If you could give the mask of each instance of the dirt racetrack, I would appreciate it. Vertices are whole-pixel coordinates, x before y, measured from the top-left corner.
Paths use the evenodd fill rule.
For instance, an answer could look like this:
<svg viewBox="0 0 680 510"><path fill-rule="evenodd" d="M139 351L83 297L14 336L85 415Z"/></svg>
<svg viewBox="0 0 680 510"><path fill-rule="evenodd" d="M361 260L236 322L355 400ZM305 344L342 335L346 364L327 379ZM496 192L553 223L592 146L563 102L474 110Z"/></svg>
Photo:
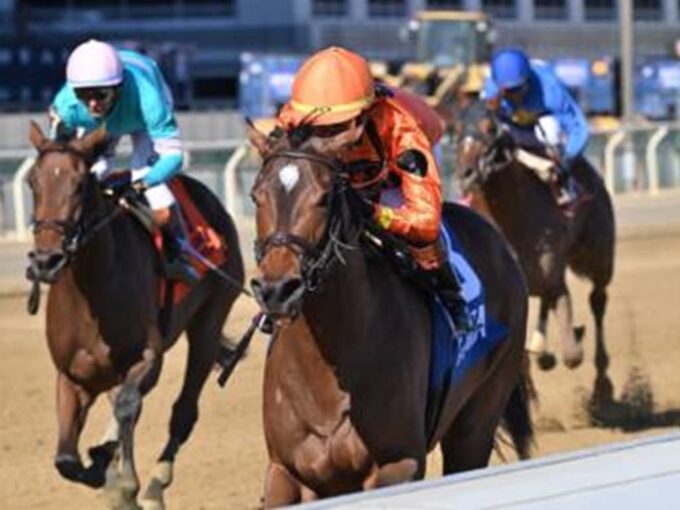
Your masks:
<svg viewBox="0 0 680 510"><path fill-rule="evenodd" d="M625 400L602 426L593 427L583 405L594 380L592 327L587 306L588 287L582 282L572 282L576 321L586 324L586 363L574 372L559 366L551 373L533 373L542 400L535 414L538 430L536 456L665 431L680 424L680 231L670 231L650 237L629 238L619 241L616 274L611 290L606 326L616 398ZM24 297L0 298L0 386L2 393L0 412L0 506L4 509L90 509L104 507L98 492L61 480L52 466L56 436L54 405L54 372L44 341L44 317L31 318L26 314ZM203 509L254 508L259 506L266 455L260 424L261 382L265 348L263 337L256 337L249 355L237 369L226 391L219 389L213 376L203 395L200 420L189 443L179 455L175 473L175 481L166 498L169 509ZM137 433L137 462L143 485L165 440L169 411L180 384L186 351L182 342L167 357L159 385L146 400ZM81 445L82 453L97 441L110 414L108 402L103 398L93 408ZM240 300L226 329L234 337L244 330L255 307L248 301ZM438 461L436 453L430 457L430 476L437 475Z"/></svg>

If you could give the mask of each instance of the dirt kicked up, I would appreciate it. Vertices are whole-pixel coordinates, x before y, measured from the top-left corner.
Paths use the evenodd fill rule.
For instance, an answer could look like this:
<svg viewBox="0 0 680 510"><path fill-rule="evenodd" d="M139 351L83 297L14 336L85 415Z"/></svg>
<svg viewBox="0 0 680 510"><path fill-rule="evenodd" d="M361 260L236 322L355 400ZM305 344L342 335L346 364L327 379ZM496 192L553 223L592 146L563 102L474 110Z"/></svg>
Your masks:
<svg viewBox="0 0 680 510"><path fill-rule="evenodd" d="M574 372L560 366L548 374L532 370L541 401L534 413L538 433L535 456L664 432L680 423L680 233L670 233L644 238L629 238L619 242L617 265L606 318L606 338L611 357L610 374L615 387L615 404L593 416L586 404L594 382L592 325L587 305L588 286L572 279L576 323L586 324L586 362ZM0 298L0 386L3 400L0 409L0 497L2 509L25 509L104 508L104 501L97 492L62 480L52 466L56 439L54 372L44 339L44 316L33 318L26 314L24 297ZM175 480L165 499L170 509L196 509L255 508L259 506L266 456L261 426L261 381L266 346L264 337L256 337L249 353L224 391L218 388L213 375L204 392L200 409L200 418L193 436L180 453L176 463ZM145 400L136 443L136 458L143 485L165 441L170 408L180 388L186 351L182 341L167 355L159 385ZM81 443L82 454L99 440L111 413L107 399L101 399L94 407ZM238 301L226 331L235 337L245 330L256 307L250 301ZM436 451L430 456L428 476L437 476L441 466ZM529 326L535 323L535 302ZM502 462L496 454L492 462ZM559 344L552 343L559 354Z"/></svg>

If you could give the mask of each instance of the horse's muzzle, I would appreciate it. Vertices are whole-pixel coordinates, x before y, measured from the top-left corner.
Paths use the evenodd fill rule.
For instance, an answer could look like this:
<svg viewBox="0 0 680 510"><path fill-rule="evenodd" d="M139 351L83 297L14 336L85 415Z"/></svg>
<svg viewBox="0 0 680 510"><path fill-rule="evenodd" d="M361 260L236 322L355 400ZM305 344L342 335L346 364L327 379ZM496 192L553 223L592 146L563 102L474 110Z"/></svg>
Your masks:
<svg viewBox="0 0 680 510"><path fill-rule="evenodd" d="M53 250L42 250L38 249L28 253L29 263L26 273L27 280L38 281L49 284L53 283L57 280L59 273L68 263L68 258L65 252Z"/></svg>
<svg viewBox="0 0 680 510"><path fill-rule="evenodd" d="M256 299L265 313L275 318L293 317L299 313L304 293L306 289L303 280L298 277L283 277L273 281L260 278L254 278L251 282L251 286Z"/></svg>

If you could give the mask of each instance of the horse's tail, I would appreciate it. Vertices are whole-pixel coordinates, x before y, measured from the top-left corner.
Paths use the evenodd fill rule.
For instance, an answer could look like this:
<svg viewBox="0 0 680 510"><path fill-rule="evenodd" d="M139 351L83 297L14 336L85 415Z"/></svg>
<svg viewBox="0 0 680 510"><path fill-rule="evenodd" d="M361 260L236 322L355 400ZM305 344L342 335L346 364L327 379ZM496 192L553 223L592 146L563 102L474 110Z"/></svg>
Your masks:
<svg viewBox="0 0 680 510"><path fill-rule="evenodd" d="M531 403L537 399L537 394L531 378L529 360L525 353L523 353L524 359L523 367L518 381L510 396L503 415L501 425L502 429L509 434L516 452L520 459L526 459L530 457L531 449L534 443L534 433L530 410Z"/></svg>

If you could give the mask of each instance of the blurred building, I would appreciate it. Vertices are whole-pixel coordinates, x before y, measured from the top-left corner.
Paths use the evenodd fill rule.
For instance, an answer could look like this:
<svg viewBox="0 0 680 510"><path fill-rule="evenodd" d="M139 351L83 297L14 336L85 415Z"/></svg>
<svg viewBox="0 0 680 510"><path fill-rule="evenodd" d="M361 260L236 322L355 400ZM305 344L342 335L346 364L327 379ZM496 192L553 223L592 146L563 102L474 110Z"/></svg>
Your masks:
<svg viewBox="0 0 680 510"><path fill-rule="evenodd" d="M270 52L282 54L304 54L315 48L336 44L347 46L374 58L397 60L409 58L411 50L403 29L407 18L423 9L451 9L484 10L495 18L499 44L521 45L540 58L614 56L618 53L617 0L605 0L0 0L0 65L50 69L47 75L58 81L63 77L62 60L67 50L88 37L94 36L142 48L161 60L165 72L182 105L196 107L234 101L237 91L241 52ZM643 55L671 54L678 33L680 0L635 1L636 51ZM23 98L30 104L42 101L53 92L51 87L44 87L40 92L0 92L0 100ZM28 74L16 71L13 80L23 80ZM47 74L39 73L33 78L45 82Z"/></svg>

